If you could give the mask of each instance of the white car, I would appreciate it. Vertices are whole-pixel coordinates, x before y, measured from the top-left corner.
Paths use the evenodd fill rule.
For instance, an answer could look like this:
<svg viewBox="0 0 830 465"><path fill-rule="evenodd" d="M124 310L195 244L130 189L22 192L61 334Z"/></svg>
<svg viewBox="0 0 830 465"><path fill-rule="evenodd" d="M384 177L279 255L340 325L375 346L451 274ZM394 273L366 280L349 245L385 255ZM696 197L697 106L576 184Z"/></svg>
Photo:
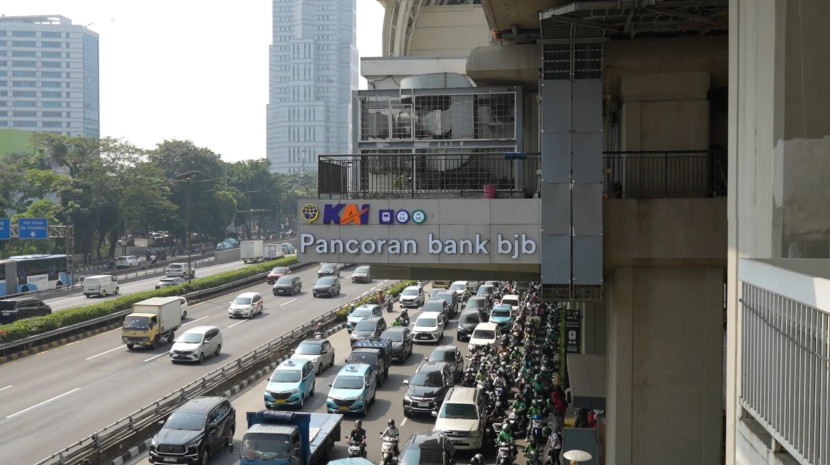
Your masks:
<svg viewBox="0 0 830 465"><path fill-rule="evenodd" d="M328 339L320 339L315 338L311 339L307 339L301 342L290 357L292 359L301 359L310 360L313 364L315 372L319 375L323 369L334 365L335 351L332 345Z"/></svg>
<svg viewBox="0 0 830 465"><path fill-rule="evenodd" d="M117 277L112 275L96 275L83 278L83 293L88 298L94 295L104 297L110 294L119 294L119 287Z"/></svg>
<svg viewBox="0 0 830 465"><path fill-rule="evenodd" d="M222 345L222 336L218 327L214 326L197 326L186 331L180 335L175 341L169 353L171 362L195 362L202 363L207 356L220 354Z"/></svg>
<svg viewBox="0 0 830 465"><path fill-rule="evenodd" d="M257 313L261 313L263 309L263 300L261 294L254 292L247 292L239 295L231 302L228 311L229 318L253 318Z"/></svg>
<svg viewBox="0 0 830 465"><path fill-rule="evenodd" d="M179 302L180 300L181 314L181 318L183 319L187 317L188 303L187 299L186 298L182 296L178 296Z"/></svg>
<svg viewBox="0 0 830 465"><path fill-rule="evenodd" d="M422 307L425 301L425 296L422 287L416 286L407 286L401 293L399 297L399 301L402 308L415 307Z"/></svg>
<svg viewBox="0 0 830 465"><path fill-rule="evenodd" d="M169 263L165 269L165 273L167 277L179 277L186 278L190 277L191 279L195 277L195 270L191 267L189 273L187 263Z"/></svg>
<svg viewBox="0 0 830 465"><path fill-rule="evenodd" d="M413 342L432 342L439 343L443 337L445 324L442 314L435 312L428 313L419 315L414 324L412 331L412 338Z"/></svg>
<svg viewBox="0 0 830 465"><path fill-rule="evenodd" d="M449 391L437 413L433 410L432 414L436 419L433 431L442 431L448 435L456 450L476 450L482 448L486 431L486 410L481 393L471 387L454 387Z"/></svg>
<svg viewBox="0 0 830 465"><path fill-rule="evenodd" d="M464 296L468 289L468 281L455 281L450 285L449 290L454 291L457 295L459 302L462 301Z"/></svg>
<svg viewBox="0 0 830 465"><path fill-rule="evenodd" d="M469 347L478 346L491 345L496 344L501 334L498 324L489 322L484 322L478 324L472 332L469 343Z"/></svg>
<svg viewBox="0 0 830 465"><path fill-rule="evenodd" d="M141 260L137 256L133 255L126 256L121 256L116 258L115 263L116 268L120 269L125 268L136 267L141 266Z"/></svg>
<svg viewBox="0 0 830 465"><path fill-rule="evenodd" d="M519 304L520 300L519 296L514 294L503 295L499 303L511 305L513 312L517 312L519 308Z"/></svg>

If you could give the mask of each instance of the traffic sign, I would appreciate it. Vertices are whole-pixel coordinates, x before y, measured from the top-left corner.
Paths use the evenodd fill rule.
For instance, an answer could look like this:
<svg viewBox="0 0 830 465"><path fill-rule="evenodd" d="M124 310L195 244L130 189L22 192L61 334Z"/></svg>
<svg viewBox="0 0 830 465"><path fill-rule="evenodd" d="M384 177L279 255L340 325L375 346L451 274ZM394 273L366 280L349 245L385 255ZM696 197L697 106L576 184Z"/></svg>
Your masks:
<svg viewBox="0 0 830 465"><path fill-rule="evenodd" d="M11 238L11 230L10 219L6 218L0 218L0 240L5 240Z"/></svg>
<svg viewBox="0 0 830 465"><path fill-rule="evenodd" d="M18 221L18 235L19 239L48 239L48 220L45 218L20 218Z"/></svg>

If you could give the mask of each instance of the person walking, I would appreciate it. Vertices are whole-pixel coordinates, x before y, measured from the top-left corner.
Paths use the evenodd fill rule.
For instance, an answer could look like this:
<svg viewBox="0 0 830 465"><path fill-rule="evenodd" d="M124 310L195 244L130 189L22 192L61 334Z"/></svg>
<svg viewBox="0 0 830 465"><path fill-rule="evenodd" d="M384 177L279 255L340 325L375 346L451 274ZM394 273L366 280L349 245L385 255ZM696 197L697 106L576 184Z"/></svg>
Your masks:
<svg viewBox="0 0 830 465"><path fill-rule="evenodd" d="M561 465L560 459L560 455L562 447L561 436L559 432L554 429L551 433L549 437L547 448L548 448L548 462L552 465Z"/></svg>

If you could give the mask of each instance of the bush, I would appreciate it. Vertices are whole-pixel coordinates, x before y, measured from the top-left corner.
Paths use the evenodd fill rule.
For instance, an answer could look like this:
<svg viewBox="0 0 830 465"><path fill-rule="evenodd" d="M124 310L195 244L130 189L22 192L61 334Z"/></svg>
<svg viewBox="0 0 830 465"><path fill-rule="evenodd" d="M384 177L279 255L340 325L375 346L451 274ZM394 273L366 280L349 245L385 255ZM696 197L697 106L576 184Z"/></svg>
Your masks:
<svg viewBox="0 0 830 465"><path fill-rule="evenodd" d="M99 303L59 311L46 316L23 319L7 325L0 325L0 342L6 343L15 341L61 328L85 322L117 313L131 308L134 303L153 297L162 297L182 295L192 292L216 287L270 271L274 266L287 266L297 263L296 258L284 258L279 260L244 266L239 269L192 280L183 284L160 289L141 292L122 296Z"/></svg>

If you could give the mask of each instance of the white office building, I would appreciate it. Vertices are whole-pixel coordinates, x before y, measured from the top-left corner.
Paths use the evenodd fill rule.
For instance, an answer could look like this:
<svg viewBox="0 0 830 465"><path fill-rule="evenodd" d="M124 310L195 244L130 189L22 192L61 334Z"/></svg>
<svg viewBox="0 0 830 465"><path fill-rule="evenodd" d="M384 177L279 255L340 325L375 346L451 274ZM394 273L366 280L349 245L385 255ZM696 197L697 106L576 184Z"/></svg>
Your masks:
<svg viewBox="0 0 830 465"><path fill-rule="evenodd" d="M29 131L46 132L70 136L100 137L99 62L99 41L98 34L80 25L74 25L70 19L56 15L40 16L10 16L0 17L0 128L10 128Z"/></svg>
<svg viewBox="0 0 830 465"><path fill-rule="evenodd" d="M350 153L350 109L351 93L358 86L358 55L356 47L356 0L273 0L273 35L269 62L269 102L267 106L267 156L272 171L286 173L315 170L318 154Z"/></svg>

